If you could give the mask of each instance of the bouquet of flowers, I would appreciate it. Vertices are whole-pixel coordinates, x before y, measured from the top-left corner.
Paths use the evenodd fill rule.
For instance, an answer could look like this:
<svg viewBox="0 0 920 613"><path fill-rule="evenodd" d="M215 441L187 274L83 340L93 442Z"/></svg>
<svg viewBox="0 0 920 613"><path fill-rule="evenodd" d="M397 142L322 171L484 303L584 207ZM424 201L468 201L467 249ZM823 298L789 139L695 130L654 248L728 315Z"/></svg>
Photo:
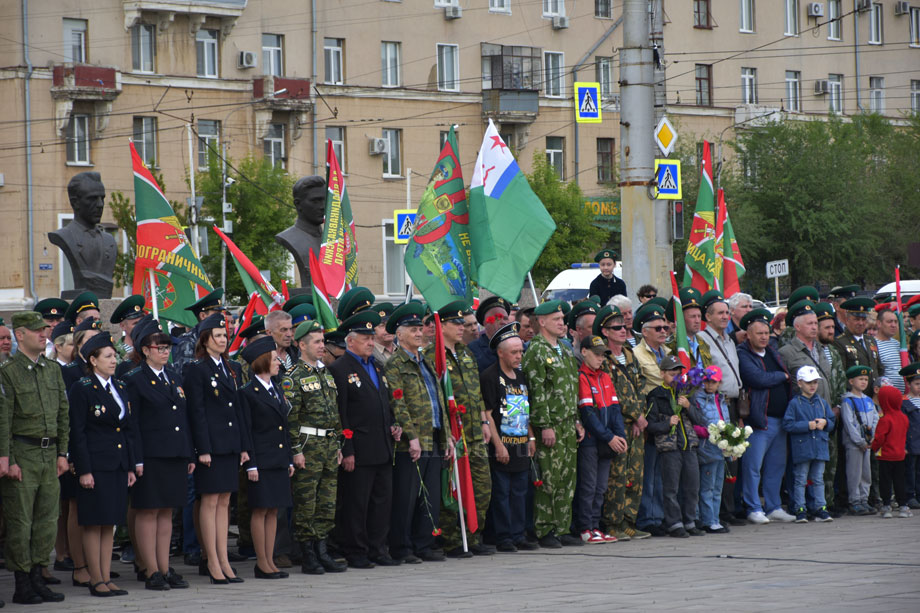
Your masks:
<svg viewBox="0 0 920 613"><path fill-rule="evenodd" d="M747 440L753 432L752 428L749 426L740 427L730 422L721 420L708 426L709 437L709 441L720 449L723 456L727 458L732 457L737 458L743 455L750 444Z"/></svg>

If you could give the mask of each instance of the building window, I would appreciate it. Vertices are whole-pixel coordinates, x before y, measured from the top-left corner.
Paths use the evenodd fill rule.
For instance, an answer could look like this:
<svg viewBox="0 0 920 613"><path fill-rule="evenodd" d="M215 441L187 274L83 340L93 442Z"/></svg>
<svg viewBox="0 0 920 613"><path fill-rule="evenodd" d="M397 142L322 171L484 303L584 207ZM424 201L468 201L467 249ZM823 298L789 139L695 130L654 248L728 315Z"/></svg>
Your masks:
<svg viewBox="0 0 920 613"><path fill-rule="evenodd" d="M385 87L395 87L400 85L400 42L383 41L381 44L381 62L382 84Z"/></svg>
<svg viewBox="0 0 920 613"><path fill-rule="evenodd" d="M828 40L842 40L841 0L828 0L827 8L828 8L827 18L828 22Z"/></svg>
<svg viewBox="0 0 920 613"><path fill-rule="evenodd" d="M200 170L207 170L209 166L209 162L212 156L216 156L219 147L220 127L220 122L215 120L198 120L198 165Z"/></svg>
<svg viewBox="0 0 920 613"><path fill-rule="evenodd" d="M797 36L799 33L799 5L798 0L785 0L785 25L784 34L788 36Z"/></svg>
<svg viewBox="0 0 920 613"><path fill-rule="evenodd" d="M383 260L384 268L384 294L405 294L407 290L406 286L407 282L404 261L406 245L394 243L394 222L391 218L383 220L384 244Z"/></svg>
<svg viewBox="0 0 920 613"><path fill-rule="evenodd" d="M133 117L133 142L138 154L147 167L152 167L156 165L156 144L157 118L153 117Z"/></svg>
<svg viewBox="0 0 920 613"><path fill-rule="evenodd" d="M909 17L909 46L916 47L920 46L920 7L911 7Z"/></svg>
<svg viewBox="0 0 920 613"><path fill-rule="evenodd" d="M611 97L613 93L613 58L609 57L603 57L597 56L595 60L596 81L600 84L600 89L601 97L606 99Z"/></svg>
<svg viewBox="0 0 920 613"><path fill-rule="evenodd" d="M546 155L548 163L553 167L557 176L560 180L565 180L564 151L564 138L556 136L546 136Z"/></svg>
<svg viewBox="0 0 920 613"><path fill-rule="evenodd" d="M696 64L695 71L696 106L712 106L712 65Z"/></svg>
<svg viewBox="0 0 920 613"><path fill-rule="evenodd" d="M614 181L614 158L615 138L596 138L597 164L597 181L600 183L608 183Z"/></svg>
<svg viewBox="0 0 920 613"><path fill-rule="evenodd" d="M873 113L884 114L884 77L869 77L869 111Z"/></svg>
<svg viewBox="0 0 920 613"><path fill-rule="evenodd" d="M510 4L510 0L489 0L489 11L492 12L509 13L509 15L511 11Z"/></svg>
<svg viewBox="0 0 920 613"><path fill-rule="evenodd" d="M197 74L200 77L216 78L218 75L218 32L214 30L199 29L196 34Z"/></svg>
<svg viewBox="0 0 920 613"><path fill-rule="evenodd" d="M882 44L883 42L882 4L877 3L873 3L869 15L869 44Z"/></svg>
<svg viewBox="0 0 920 613"><path fill-rule="evenodd" d="M67 130L67 162L73 164L90 164L89 115L71 115Z"/></svg>
<svg viewBox="0 0 920 613"><path fill-rule="evenodd" d="M757 104L757 94L756 69L743 67L741 71L742 97L742 104Z"/></svg>
<svg viewBox="0 0 920 613"><path fill-rule="evenodd" d="M544 86L546 95L552 97L562 97L564 94L564 54L560 52L544 52Z"/></svg>
<svg viewBox="0 0 920 613"><path fill-rule="evenodd" d="M139 24L131 28L132 62L132 70L139 72L153 73L155 69L154 62L156 51L155 26L148 24Z"/></svg>
<svg viewBox="0 0 920 613"><path fill-rule="evenodd" d="M325 129L325 138L331 141L334 153L339 163L339 165L343 173L346 173L345 150L345 127L327 126Z"/></svg>
<svg viewBox="0 0 920 613"><path fill-rule="evenodd" d="M325 83L330 84L344 84L344 55L343 51L344 45L344 39L330 38L324 38Z"/></svg>
<svg viewBox="0 0 920 613"><path fill-rule="evenodd" d="M839 114L843 112L843 96L842 87L843 75L839 74L830 74L828 78L829 86L829 93L828 97L829 103L829 111L835 113Z"/></svg>
<svg viewBox="0 0 920 613"><path fill-rule="evenodd" d="M564 0L543 0L543 17L565 16L565 9Z"/></svg>
<svg viewBox="0 0 920 613"><path fill-rule="evenodd" d="M286 158L285 149L285 128L284 124L276 123L270 125L267 133L263 140L263 153L266 159L276 168L285 168L285 162Z"/></svg>
<svg viewBox="0 0 920 613"><path fill-rule="evenodd" d="M920 80L911 80L910 101L910 107L912 112L916 113L920 113Z"/></svg>
<svg viewBox="0 0 920 613"><path fill-rule="evenodd" d="M755 0L740 0L740 31L745 32L754 32L755 24Z"/></svg>
<svg viewBox="0 0 920 613"><path fill-rule="evenodd" d="M443 91L459 91L459 49L458 45L450 44L437 44L437 68L438 90Z"/></svg>
<svg viewBox="0 0 920 613"><path fill-rule="evenodd" d="M283 60L283 36L275 34L262 34L262 66L264 75L281 76L284 74Z"/></svg>
<svg viewBox="0 0 920 613"><path fill-rule="evenodd" d="M387 142L387 150L383 157L383 177L397 177L401 176L401 165L400 150L401 130L397 129L383 129L383 137Z"/></svg>
<svg viewBox="0 0 920 613"><path fill-rule="evenodd" d="M612 0L595 0L595 11L594 16L600 18L608 18L608 19L613 17L612 6L613 3Z"/></svg>
<svg viewBox="0 0 920 613"><path fill-rule="evenodd" d="M540 80L541 52L539 48L485 43L481 43L482 74L482 89L527 90L540 90Z"/></svg>
<svg viewBox="0 0 920 613"><path fill-rule="evenodd" d="M786 96L787 110L791 112L801 112L801 73L798 71L785 71Z"/></svg>
<svg viewBox="0 0 920 613"><path fill-rule="evenodd" d="M80 19L71 19L65 18L63 21L63 36L65 56L67 62L82 63L87 61L86 45L87 25L87 21Z"/></svg>
<svg viewBox="0 0 920 613"><path fill-rule="evenodd" d="M711 28L710 0L693 0L693 5L694 27L707 29Z"/></svg>

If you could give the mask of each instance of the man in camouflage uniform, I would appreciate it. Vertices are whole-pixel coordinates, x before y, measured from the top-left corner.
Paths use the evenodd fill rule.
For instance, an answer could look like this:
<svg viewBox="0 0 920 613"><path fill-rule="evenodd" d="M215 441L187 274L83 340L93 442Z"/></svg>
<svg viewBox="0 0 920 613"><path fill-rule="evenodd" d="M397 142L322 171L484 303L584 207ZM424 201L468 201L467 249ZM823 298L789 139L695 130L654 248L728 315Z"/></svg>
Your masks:
<svg viewBox="0 0 920 613"><path fill-rule="evenodd" d="M820 302L815 305L814 310L818 318L818 340L822 350L830 365L830 372L827 383L830 399L830 405L835 415L835 419L839 419L842 397L846 390L847 380L840 355L833 347L836 331L836 316L833 306L826 302ZM829 507L829 512L833 515L840 515L840 509L836 506L834 486L838 463L838 448L836 433L829 437L829 459L825 464L824 482L825 486L825 499ZM843 495L844 505L846 509L847 496L845 490Z"/></svg>
<svg viewBox="0 0 920 613"><path fill-rule="evenodd" d="M471 472L479 529L474 533L467 528L468 553L463 551L457 511L442 508L440 522L448 557L468 557L472 554L479 555L490 555L495 552L492 547L481 543L481 534L491 498L491 478L487 447L491 435L489 416L484 406L480 388L478 365L473 354L462 342L465 315L473 313L463 301L455 301L438 310L441 321L448 368L456 403L465 407L467 411L460 415ZM430 363L435 364L435 343L431 343L423 353Z"/></svg>
<svg viewBox="0 0 920 613"><path fill-rule="evenodd" d="M534 498L536 531L541 547L581 546L584 542L570 533L573 500L576 481L576 445L584 436L584 430L578 419L577 403L578 365L573 355L559 341L566 331L565 319L566 305L562 301L554 300L542 304L534 310L541 331L531 342L524 356L522 369L531 385L531 421L535 434L538 430L536 454L542 485L536 489Z"/></svg>
<svg viewBox="0 0 920 613"><path fill-rule="evenodd" d="M627 453L614 455L605 500L605 518L607 530L623 541L648 538L650 533L638 530L636 522L642 491L644 460L644 430L647 424L644 414L644 404L639 394L641 387L639 366L628 343L631 332L618 308L614 306L605 306L598 313L593 326L593 334L606 338L608 349L612 352L607 357L604 368L611 377L623 415L628 448Z"/></svg>
<svg viewBox="0 0 920 613"><path fill-rule="evenodd" d="M338 410L336 387L332 376L320 362L324 356L323 328L317 321L305 321L299 325L293 336L300 352L300 359L292 370L281 379L281 386L292 407L288 416L289 438L292 443L293 461L296 468L293 479L293 517L292 524L294 540L300 544L302 559L302 572L306 574L319 574L346 571L346 565L331 558L326 552L325 542L334 526L338 467L341 463L340 439L343 435Z"/></svg>
<svg viewBox="0 0 920 613"><path fill-rule="evenodd" d="M68 470L67 456L69 429L69 408L60 366L43 355L49 327L38 312L24 311L13 314L11 323L18 342L19 351L0 368L0 477L6 476L0 483L3 502L3 516L7 527L5 555L6 568L15 574L14 602L22 604L63 601L65 595L49 591L43 579L42 571L47 566L56 535L59 510L59 476Z"/></svg>

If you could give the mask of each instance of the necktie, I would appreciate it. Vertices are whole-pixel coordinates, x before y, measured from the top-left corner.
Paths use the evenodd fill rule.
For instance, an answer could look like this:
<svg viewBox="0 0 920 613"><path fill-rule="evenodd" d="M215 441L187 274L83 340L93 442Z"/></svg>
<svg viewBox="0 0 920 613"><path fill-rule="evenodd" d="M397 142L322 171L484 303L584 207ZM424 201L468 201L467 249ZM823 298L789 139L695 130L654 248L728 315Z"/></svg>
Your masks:
<svg viewBox="0 0 920 613"><path fill-rule="evenodd" d="M278 398L273 385L268 388L269 394L273 400L277 403L278 402Z"/></svg>
<svg viewBox="0 0 920 613"><path fill-rule="evenodd" d="M221 374L225 377L229 377L223 363L222 359L219 363L219 370Z"/></svg>
<svg viewBox="0 0 920 613"><path fill-rule="evenodd" d="M110 383L106 383L105 390L107 392L111 395L112 395L111 385Z"/></svg>
<svg viewBox="0 0 920 613"><path fill-rule="evenodd" d="M158 377L163 384L167 386L169 385L169 383L166 377L165 372L161 372Z"/></svg>

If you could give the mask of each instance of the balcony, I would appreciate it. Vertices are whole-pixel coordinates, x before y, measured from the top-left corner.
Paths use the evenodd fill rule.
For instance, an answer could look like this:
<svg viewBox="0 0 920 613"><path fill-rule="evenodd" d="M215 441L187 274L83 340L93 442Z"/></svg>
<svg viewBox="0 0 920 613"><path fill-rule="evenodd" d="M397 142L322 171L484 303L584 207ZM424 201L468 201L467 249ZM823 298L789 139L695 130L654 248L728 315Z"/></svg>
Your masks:
<svg viewBox="0 0 920 613"><path fill-rule="evenodd" d="M539 112L539 92L534 90L516 90L491 89L482 91L482 114L484 119L491 118L495 121L503 124L512 123L530 124L534 122Z"/></svg>
<svg viewBox="0 0 920 613"><path fill-rule="evenodd" d="M52 85L50 92L54 102L56 126L59 132L63 135L75 103L88 103L92 105L95 118L95 130L97 134L103 132L107 126L113 102L121 92L120 74L115 68L75 63L53 65L52 74Z"/></svg>
<svg viewBox="0 0 920 613"><path fill-rule="evenodd" d="M194 36L208 18L219 21L222 36L227 36L247 5L248 0L123 0L125 29L129 29L141 21L142 17L155 18L159 31L165 31L178 15L188 15L190 32Z"/></svg>
<svg viewBox="0 0 920 613"><path fill-rule="evenodd" d="M301 135L302 127L307 123L307 116L313 107L311 96L311 81L307 79L272 76L256 77L253 81L253 97L256 101L253 105L255 113L257 134L265 134L270 124L277 121L274 113L287 113L286 119L292 140L297 140Z"/></svg>

